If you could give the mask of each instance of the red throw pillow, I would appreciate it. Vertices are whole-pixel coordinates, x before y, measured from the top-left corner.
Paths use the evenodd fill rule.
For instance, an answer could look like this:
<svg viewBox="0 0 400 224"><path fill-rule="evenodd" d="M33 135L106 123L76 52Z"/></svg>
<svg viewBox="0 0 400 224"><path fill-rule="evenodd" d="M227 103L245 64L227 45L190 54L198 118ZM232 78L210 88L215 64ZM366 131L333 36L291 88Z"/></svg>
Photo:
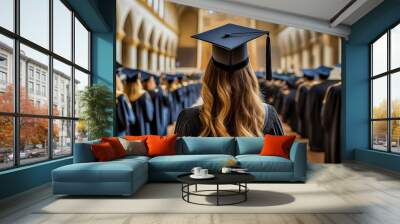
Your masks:
<svg viewBox="0 0 400 224"><path fill-rule="evenodd" d="M93 144L91 145L91 149L97 161L103 162L104 161L108 161L116 159L117 157L113 148L111 144L107 142L103 142L98 144Z"/></svg>
<svg viewBox="0 0 400 224"><path fill-rule="evenodd" d="M142 141L146 141L146 140L148 136L149 135L137 136L130 136L128 135L124 137L126 140L133 141L138 141L136 140Z"/></svg>
<svg viewBox="0 0 400 224"><path fill-rule="evenodd" d="M260 155L265 156L278 156L283 157L287 159L290 159L290 150L293 143L296 137L296 136L292 135L288 136L283 136L265 135L264 138L264 143Z"/></svg>
<svg viewBox="0 0 400 224"><path fill-rule="evenodd" d="M123 146L120 142L118 138L116 137L104 137L100 140L103 142L108 142L112 147L114 151L117 158L125 157L126 155L126 151Z"/></svg>
<svg viewBox="0 0 400 224"><path fill-rule="evenodd" d="M155 157L153 156L172 155L176 155L176 140L177 136L176 135L168 136L161 136L151 135L147 137L148 156Z"/></svg>

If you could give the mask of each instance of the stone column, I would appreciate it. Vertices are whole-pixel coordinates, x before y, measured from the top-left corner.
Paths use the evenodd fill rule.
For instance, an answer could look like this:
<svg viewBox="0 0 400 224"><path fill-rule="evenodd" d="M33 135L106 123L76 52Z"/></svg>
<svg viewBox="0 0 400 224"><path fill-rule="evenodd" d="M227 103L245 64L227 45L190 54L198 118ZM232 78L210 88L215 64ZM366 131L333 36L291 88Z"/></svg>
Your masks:
<svg viewBox="0 0 400 224"><path fill-rule="evenodd" d="M123 55L125 56L122 60L123 65L132 68L137 68L137 52L138 40L137 40L133 38L129 38L131 39L126 39L124 42L124 48L121 50L125 53Z"/></svg>
<svg viewBox="0 0 400 224"><path fill-rule="evenodd" d="M146 71L149 70L148 54L149 44L147 43L142 43L140 46L139 50L140 58L140 64L137 66L141 69Z"/></svg>
<svg viewBox="0 0 400 224"><path fill-rule="evenodd" d="M323 65L329 66L333 66L334 61L333 57L334 55L334 51L333 47L331 43L331 38L329 35L325 34L322 37L322 51Z"/></svg>
<svg viewBox="0 0 400 224"><path fill-rule="evenodd" d="M312 66L313 68L317 68L318 66L322 65L321 54L321 47L320 43L315 43L312 48L313 62Z"/></svg>
<svg viewBox="0 0 400 224"><path fill-rule="evenodd" d="M118 31L116 37L116 61L120 63L122 63L122 40L124 39L125 35L126 34L122 31Z"/></svg>
<svg viewBox="0 0 400 224"><path fill-rule="evenodd" d="M166 54L165 59L165 69L168 73L171 69L171 67L170 64L171 66L170 59L171 59L170 54Z"/></svg>
<svg viewBox="0 0 400 224"><path fill-rule="evenodd" d="M158 70L158 53L157 49L152 49L151 54L151 59L150 70L154 72L157 72Z"/></svg>
<svg viewBox="0 0 400 224"><path fill-rule="evenodd" d="M165 54L162 50L159 54L159 71L161 72L165 72Z"/></svg>
<svg viewBox="0 0 400 224"><path fill-rule="evenodd" d="M310 53L309 49L305 48L302 51L302 68L310 68Z"/></svg>

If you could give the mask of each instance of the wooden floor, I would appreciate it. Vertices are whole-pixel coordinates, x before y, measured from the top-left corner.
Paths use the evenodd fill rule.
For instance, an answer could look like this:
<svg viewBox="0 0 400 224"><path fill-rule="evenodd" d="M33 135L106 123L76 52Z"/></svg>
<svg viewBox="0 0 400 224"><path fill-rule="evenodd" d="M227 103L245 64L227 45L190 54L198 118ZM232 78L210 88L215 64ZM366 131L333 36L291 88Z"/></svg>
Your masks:
<svg viewBox="0 0 400 224"><path fill-rule="evenodd" d="M290 223L302 223L306 224L321 223L368 223L391 224L400 223L400 176L397 174L355 163L348 163L344 164L310 164L308 174L308 183L317 183L347 201L361 202L366 205L361 209L361 213L351 214L235 214L131 214L39 214L34 212L54 199L49 186L44 186L31 191L0 202L0 223L21 223L36 224L65 223L82 223L87 224L91 223L124 224L132 223L145 224L177 224L181 223L216 224L225 223L229 224ZM317 194L315 203L324 203L317 200Z"/></svg>

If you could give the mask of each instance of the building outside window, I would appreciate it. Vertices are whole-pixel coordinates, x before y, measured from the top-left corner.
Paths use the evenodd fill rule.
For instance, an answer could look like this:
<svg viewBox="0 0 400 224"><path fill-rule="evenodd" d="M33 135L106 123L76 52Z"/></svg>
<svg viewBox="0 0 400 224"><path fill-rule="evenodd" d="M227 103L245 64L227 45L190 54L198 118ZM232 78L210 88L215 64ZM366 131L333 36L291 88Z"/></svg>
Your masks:
<svg viewBox="0 0 400 224"><path fill-rule="evenodd" d="M6 31L0 30L0 83L4 82L11 87L0 92L0 122L2 126L0 133L0 170L12 168L71 155L74 142L87 139L86 126L78 121L79 115L71 105L79 103L78 93L90 84L90 33L86 26L77 18L69 6L60 0L46 0L24 1L20 0L18 8L9 13L10 21L19 21L15 30L0 24ZM16 4L11 0L0 3L6 8L13 8ZM73 86L79 88L65 88L65 86ZM19 61L10 60L19 57ZM13 81L16 75L18 82ZM10 67L3 69L3 65ZM61 94L62 99L57 101ZM14 95L20 96L14 99ZM19 94L14 93L19 90ZM15 66L18 70L14 71ZM32 135L33 132L38 134Z"/></svg>
<svg viewBox="0 0 400 224"><path fill-rule="evenodd" d="M371 66L371 75L370 79L371 93L371 147L373 150L377 150L395 153L400 153L400 73L400 25L397 25L388 30L374 41L370 44Z"/></svg>

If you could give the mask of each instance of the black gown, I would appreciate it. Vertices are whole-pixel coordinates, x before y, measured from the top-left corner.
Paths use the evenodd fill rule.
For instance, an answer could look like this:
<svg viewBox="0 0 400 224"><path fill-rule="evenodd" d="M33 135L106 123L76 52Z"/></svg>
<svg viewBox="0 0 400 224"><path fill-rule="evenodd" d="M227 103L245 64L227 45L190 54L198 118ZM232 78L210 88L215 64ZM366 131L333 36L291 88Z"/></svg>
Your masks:
<svg viewBox="0 0 400 224"><path fill-rule="evenodd" d="M156 89L148 92L152 100L154 107L154 115L150 125L151 130L151 134L164 135L168 134L167 133L167 125L168 125L166 121L168 114L164 111L167 111L165 109L169 106L165 96L162 89L158 88Z"/></svg>
<svg viewBox="0 0 400 224"><path fill-rule="evenodd" d="M200 135L202 128L202 123L200 119L200 107L191 107L193 108L188 108L182 111L179 115L176 125L175 130L175 134L178 136L193 136L195 137ZM264 106L266 113L265 121L263 131L262 129L263 134L280 135L284 135L284 133L281 122L279 118L277 113L273 107L265 103Z"/></svg>
<svg viewBox="0 0 400 224"><path fill-rule="evenodd" d="M341 111L341 85L339 82L338 84L332 85L327 91L326 95L322 109L321 115L322 125L325 131L324 135L325 163L341 163L340 142L340 133Z"/></svg>
<svg viewBox="0 0 400 224"><path fill-rule="evenodd" d="M327 89L337 81L327 80L320 83L316 84L311 87L307 96L306 111L305 109L306 121L309 123L307 128L310 148L310 150L315 151L323 151L323 143L324 131L322 127L321 117L321 113L323 102Z"/></svg>
<svg viewBox="0 0 400 224"><path fill-rule="evenodd" d="M307 96L309 92L310 86L311 88L312 83L307 82L300 85L297 90L296 95L296 100L295 98L296 105L295 107L297 119L298 119L297 123L298 127L297 128L298 132L303 138L307 137L308 132L307 127L308 129L308 122L306 119L306 112Z"/></svg>
<svg viewBox="0 0 400 224"><path fill-rule="evenodd" d="M129 127L134 124L136 120L130 103L129 100L125 94L122 94L117 97L116 113L117 127L117 136L123 136L129 133Z"/></svg>
<svg viewBox="0 0 400 224"><path fill-rule="evenodd" d="M295 111L295 103L296 89L289 89L289 93L288 94L285 98L283 105L282 114L283 121L285 122L291 127L292 131L297 131L297 115Z"/></svg>
<svg viewBox="0 0 400 224"><path fill-rule="evenodd" d="M132 135L146 135L151 133L151 130L150 125L154 115L154 106L151 98L149 94L149 93L146 92L135 101L131 102L132 108L134 112L136 118L136 122L132 125L130 126L129 130L129 134Z"/></svg>

